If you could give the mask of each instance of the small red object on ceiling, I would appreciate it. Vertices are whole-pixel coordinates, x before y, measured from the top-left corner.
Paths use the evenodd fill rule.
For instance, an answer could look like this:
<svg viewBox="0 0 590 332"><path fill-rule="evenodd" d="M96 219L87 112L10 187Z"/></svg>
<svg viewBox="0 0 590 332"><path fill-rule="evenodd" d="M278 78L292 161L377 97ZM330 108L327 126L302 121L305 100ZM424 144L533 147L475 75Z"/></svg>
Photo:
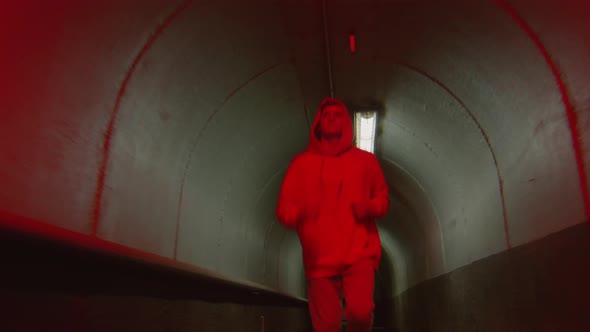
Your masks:
<svg viewBox="0 0 590 332"><path fill-rule="evenodd" d="M356 42L355 35L354 33L350 33L349 36L349 44L351 53L355 53L356 51Z"/></svg>

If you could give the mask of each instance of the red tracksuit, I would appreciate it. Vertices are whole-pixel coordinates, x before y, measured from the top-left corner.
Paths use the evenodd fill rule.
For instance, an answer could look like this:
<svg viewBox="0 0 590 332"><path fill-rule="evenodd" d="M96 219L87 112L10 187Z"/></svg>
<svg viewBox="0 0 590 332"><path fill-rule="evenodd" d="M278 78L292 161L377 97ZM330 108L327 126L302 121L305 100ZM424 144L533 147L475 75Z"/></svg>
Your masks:
<svg viewBox="0 0 590 332"><path fill-rule="evenodd" d="M308 297L311 317L315 331L340 331L342 312L341 294L345 299L348 331L370 331L373 317L374 272L378 268L381 257L381 244L375 221L386 213L389 206L388 188L378 161L373 154L353 147L353 131L352 122L347 112L344 129L336 150L326 151L316 133L322 112L318 111L312 127L308 149L294 158L284 179L277 208L277 217L283 225L297 231L302 246L305 274L308 281ZM356 218L350 204L359 202L367 207L365 215ZM346 109L343 103L333 98L326 98L319 107L328 102L336 102Z"/></svg>

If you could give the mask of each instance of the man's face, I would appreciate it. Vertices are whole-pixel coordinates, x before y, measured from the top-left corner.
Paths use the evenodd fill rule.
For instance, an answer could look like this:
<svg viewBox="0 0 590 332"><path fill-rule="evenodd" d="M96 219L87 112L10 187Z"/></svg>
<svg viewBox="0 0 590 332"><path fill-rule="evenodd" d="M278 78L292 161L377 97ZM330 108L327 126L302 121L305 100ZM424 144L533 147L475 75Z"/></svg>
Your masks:
<svg viewBox="0 0 590 332"><path fill-rule="evenodd" d="M342 133L344 124L345 110L341 107L337 105L330 105L323 109L320 120L320 126L321 132L323 137L339 137Z"/></svg>

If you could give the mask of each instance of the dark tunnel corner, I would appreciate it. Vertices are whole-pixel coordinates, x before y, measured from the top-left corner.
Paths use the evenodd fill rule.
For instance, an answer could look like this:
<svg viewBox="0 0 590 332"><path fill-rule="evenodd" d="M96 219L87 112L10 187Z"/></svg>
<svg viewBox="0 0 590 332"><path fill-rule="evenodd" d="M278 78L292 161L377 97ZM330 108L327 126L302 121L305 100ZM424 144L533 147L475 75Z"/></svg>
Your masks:
<svg viewBox="0 0 590 332"><path fill-rule="evenodd" d="M382 249L382 259L380 263L378 271L375 274L375 287L374 300L375 304L374 317L375 326L382 328L392 329L399 327L397 323L401 320L400 311L396 311L401 308L391 299L395 288L394 281L393 269L389 255L386 250Z"/></svg>

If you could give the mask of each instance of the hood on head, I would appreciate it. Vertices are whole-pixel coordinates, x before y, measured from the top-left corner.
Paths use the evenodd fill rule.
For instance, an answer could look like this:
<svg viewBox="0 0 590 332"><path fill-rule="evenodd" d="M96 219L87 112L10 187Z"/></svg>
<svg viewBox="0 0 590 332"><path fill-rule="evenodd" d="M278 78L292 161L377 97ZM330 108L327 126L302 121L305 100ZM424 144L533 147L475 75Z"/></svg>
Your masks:
<svg viewBox="0 0 590 332"><path fill-rule="evenodd" d="M353 141L353 124L347 107L343 102L335 98L327 97L320 104L311 128L309 144L309 150L320 154L333 155L338 155L352 147ZM343 130L339 143L334 151L327 151L322 147L320 133L320 127L321 109L327 104L336 104L342 107L345 111Z"/></svg>

